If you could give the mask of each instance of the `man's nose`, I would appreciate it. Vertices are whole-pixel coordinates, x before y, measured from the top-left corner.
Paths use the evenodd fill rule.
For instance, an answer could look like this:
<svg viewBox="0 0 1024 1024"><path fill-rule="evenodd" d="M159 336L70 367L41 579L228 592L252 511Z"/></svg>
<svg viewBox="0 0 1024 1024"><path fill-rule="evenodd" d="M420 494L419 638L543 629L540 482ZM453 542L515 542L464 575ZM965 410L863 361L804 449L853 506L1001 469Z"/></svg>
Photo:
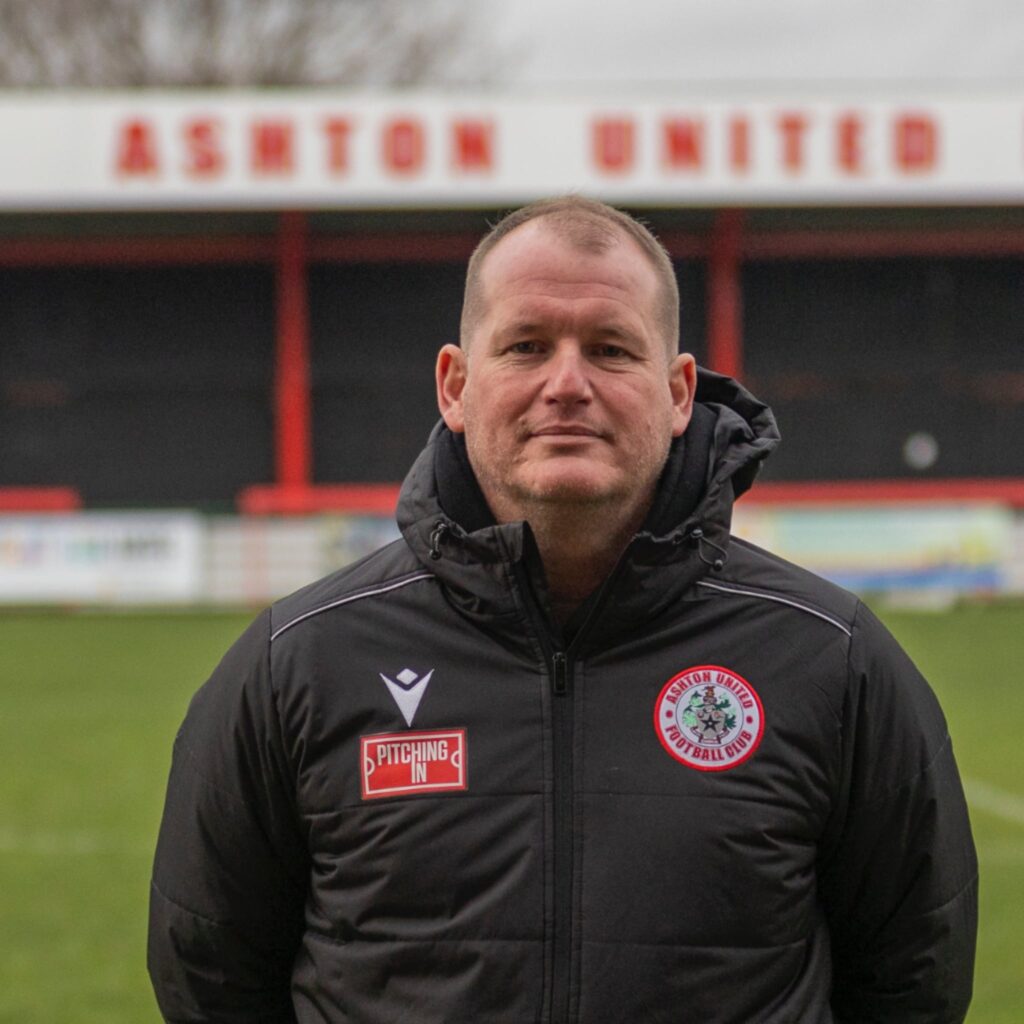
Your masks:
<svg viewBox="0 0 1024 1024"><path fill-rule="evenodd" d="M544 396L547 400L564 404L570 404L589 401L592 395L588 367L584 357L576 345L566 345L558 348L548 363L548 375L545 383Z"/></svg>

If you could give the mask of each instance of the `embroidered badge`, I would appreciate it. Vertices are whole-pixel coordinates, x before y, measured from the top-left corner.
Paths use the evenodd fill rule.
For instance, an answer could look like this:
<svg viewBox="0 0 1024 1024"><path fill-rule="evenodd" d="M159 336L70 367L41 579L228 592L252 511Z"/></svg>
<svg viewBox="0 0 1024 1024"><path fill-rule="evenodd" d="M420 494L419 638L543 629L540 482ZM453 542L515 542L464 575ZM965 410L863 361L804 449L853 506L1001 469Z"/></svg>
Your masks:
<svg viewBox="0 0 1024 1024"><path fill-rule="evenodd" d="M753 755L761 740L764 728L764 714L761 702L753 687L742 677L721 666L705 665L687 669L670 679L661 691L655 705L654 720L657 736L668 753L682 763L702 771L723 771L741 764Z"/></svg>
<svg viewBox="0 0 1024 1024"><path fill-rule="evenodd" d="M418 793L466 789L466 736L464 728L381 734L360 737L361 787L363 799Z"/></svg>

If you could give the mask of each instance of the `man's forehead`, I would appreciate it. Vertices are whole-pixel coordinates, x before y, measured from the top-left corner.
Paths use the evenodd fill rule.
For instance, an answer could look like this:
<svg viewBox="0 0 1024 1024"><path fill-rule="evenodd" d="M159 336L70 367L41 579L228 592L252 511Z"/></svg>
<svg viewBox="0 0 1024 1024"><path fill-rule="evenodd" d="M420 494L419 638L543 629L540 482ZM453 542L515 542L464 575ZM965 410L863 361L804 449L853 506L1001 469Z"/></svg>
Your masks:
<svg viewBox="0 0 1024 1024"><path fill-rule="evenodd" d="M550 304L541 299L528 298L503 308L501 319L493 324L495 337L506 339L533 334L557 326L571 326L575 321L575 311L571 305ZM639 328L637 313L625 308L620 303L608 302L591 307L591 318L596 314L599 318L590 327L591 333L609 337L624 337L633 335Z"/></svg>
<svg viewBox="0 0 1024 1024"><path fill-rule="evenodd" d="M546 218L537 218L518 227L498 241L483 261L480 272L480 282L485 293L503 285L534 277L541 277L549 273L562 281L583 284L593 279L595 269L614 260L614 269L624 284L636 288L657 288L657 275L640 246L616 225L598 226L601 234L590 242L574 238L571 232L561 229Z"/></svg>

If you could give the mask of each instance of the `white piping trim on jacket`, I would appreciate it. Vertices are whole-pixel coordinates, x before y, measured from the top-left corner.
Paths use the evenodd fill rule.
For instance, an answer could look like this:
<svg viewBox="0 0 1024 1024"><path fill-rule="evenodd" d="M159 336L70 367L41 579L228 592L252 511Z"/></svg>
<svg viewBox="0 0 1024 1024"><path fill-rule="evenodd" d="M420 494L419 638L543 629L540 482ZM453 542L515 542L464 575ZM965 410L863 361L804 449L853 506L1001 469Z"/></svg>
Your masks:
<svg viewBox="0 0 1024 1024"><path fill-rule="evenodd" d="M822 612L804 604L782 596L738 587L733 587L701 580L697 585L725 592L772 601L793 607L815 616L831 624L840 630L848 637L852 637L852 632L844 623Z"/></svg>
<svg viewBox="0 0 1024 1024"><path fill-rule="evenodd" d="M435 578L434 574L425 572L414 576L401 579L390 584L370 590L366 590L349 595L313 609L293 619L277 629L270 637L271 643L285 631L302 621L325 611L368 597L380 595L418 581Z"/></svg>

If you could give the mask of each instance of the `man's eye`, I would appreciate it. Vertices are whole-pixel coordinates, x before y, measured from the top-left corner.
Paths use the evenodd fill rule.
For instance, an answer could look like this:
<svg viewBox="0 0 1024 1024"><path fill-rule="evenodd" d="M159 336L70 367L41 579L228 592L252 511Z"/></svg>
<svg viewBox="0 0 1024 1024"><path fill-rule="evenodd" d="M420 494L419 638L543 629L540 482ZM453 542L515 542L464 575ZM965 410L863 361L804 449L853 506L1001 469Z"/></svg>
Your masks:
<svg viewBox="0 0 1024 1024"><path fill-rule="evenodd" d="M533 341L520 341L510 345L507 351L513 354L533 354L540 350L537 342Z"/></svg>
<svg viewBox="0 0 1024 1024"><path fill-rule="evenodd" d="M625 357L628 354L623 347L612 344L604 344L596 347L595 354L602 358L610 358L612 359Z"/></svg>

